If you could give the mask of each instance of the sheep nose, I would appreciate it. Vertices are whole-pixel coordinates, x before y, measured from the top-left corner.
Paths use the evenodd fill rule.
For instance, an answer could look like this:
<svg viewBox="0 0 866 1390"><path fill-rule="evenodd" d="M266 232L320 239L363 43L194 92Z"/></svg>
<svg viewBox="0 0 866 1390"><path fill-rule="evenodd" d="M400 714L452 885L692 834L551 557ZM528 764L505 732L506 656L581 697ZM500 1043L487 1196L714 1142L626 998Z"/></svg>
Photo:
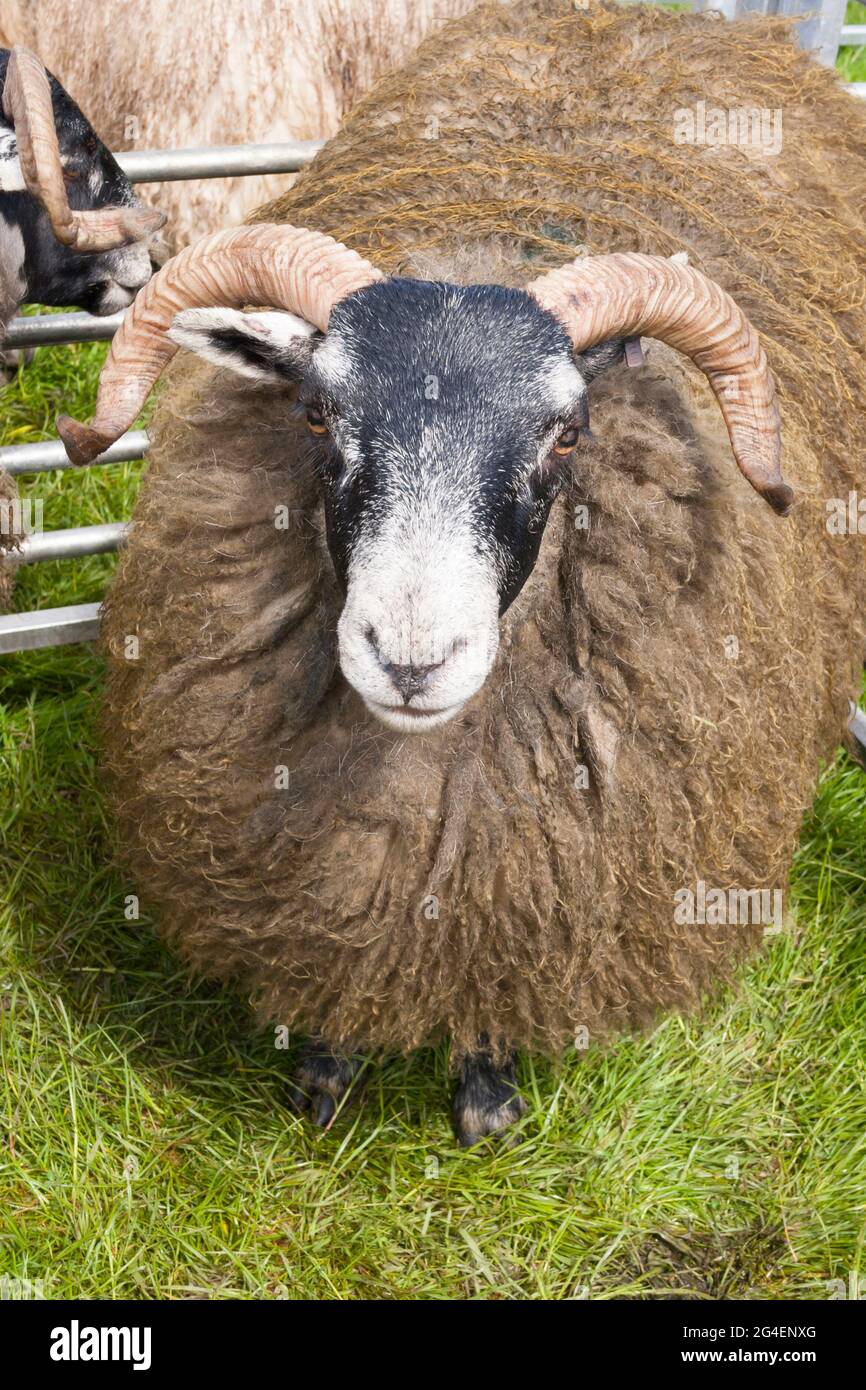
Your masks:
<svg viewBox="0 0 866 1390"><path fill-rule="evenodd" d="M443 663L424 665L385 663L385 667L392 682L403 697L404 703L408 705L413 697L422 694L428 682L431 673L438 669Z"/></svg>
<svg viewBox="0 0 866 1390"><path fill-rule="evenodd" d="M437 662L422 664L415 662L401 663L388 660L380 648L377 631L371 626L367 626L364 634L367 642L372 649L378 663L385 672L402 697L404 703L408 705L413 697L422 694L429 680L430 675L444 664L444 659Z"/></svg>

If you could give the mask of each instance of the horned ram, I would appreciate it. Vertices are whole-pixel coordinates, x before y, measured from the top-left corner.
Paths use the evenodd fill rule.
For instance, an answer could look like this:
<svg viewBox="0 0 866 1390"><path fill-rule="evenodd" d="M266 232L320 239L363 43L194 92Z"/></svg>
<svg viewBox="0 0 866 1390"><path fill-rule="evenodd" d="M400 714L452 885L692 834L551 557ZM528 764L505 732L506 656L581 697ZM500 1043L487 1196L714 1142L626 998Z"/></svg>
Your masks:
<svg viewBox="0 0 866 1390"><path fill-rule="evenodd" d="M128 426L178 347L193 350L173 363L155 415L150 470L104 616L109 675L102 731L122 857L171 939L197 970L239 983L269 1026L306 1032L292 1096L328 1124L366 1057L451 1037L460 1141L501 1130L520 1114L516 1050L583 1051L672 1009L696 1008L782 918L775 910L819 772L841 742L866 643L866 568L861 534L828 526L828 509L861 487L866 363L866 239L858 190L866 186L866 112L777 25L603 4L576 10L551 0L482 7L425 43L407 68L382 82L288 193L244 228L217 233L177 256L140 293L110 351L93 425L58 422L71 458L84 463ZM779 150L677 138L698 103L784 112Z"/></svg>

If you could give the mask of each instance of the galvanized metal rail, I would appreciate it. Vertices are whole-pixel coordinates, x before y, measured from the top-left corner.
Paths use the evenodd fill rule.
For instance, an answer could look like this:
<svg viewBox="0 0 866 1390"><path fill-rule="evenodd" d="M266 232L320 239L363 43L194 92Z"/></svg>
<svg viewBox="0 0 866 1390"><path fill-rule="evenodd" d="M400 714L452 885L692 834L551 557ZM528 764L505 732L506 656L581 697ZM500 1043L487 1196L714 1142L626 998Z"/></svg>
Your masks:
<svg viewBox="0 0 866 1390"><path fill-rule="evenodd" d="M176 150L129 151L116 154L117 161L132 183L177 181L297 172L311 161L324 142L320 141L289 141L280 143L244 144L232 146L198 147Z"/></svg>
<svg viewBox="0 0 866 1390"><path fill-rule="evenodd" d="M95 603L40 610L26 613L0 616L0 655L41 648L95 640L98 634L100 604Z"/></svg>
<svg viewBox="0 0 866 1390"><path fill-rule="evenodd" d="M11 322L4 343L7 348L21 348L102 341L112 338L122 322L123 312L99 317L83 312L66 313L62 313L14 317Z"/></svg>
<svg viewBox="0 0 866 1390"><path fill-rule="evenodd" d="M57 469L71 469L75 467L69 460L61 440L51 440L38 443L0 448L0 470L12 475L50 471ZM96 458L90 466L104 465L141 459L146 452L149 440L144 430L133 430L126 433L103 453Z"/></svg>
<svg viewBox="0 0 866 1390"><path fill-rule="evenodd" d="M46 561L61 560L112 552L118 548L129 531L130 523L113 522L89 526L38 532L25 536L18 549L8 552L13 565L29 564Z"/></svg>

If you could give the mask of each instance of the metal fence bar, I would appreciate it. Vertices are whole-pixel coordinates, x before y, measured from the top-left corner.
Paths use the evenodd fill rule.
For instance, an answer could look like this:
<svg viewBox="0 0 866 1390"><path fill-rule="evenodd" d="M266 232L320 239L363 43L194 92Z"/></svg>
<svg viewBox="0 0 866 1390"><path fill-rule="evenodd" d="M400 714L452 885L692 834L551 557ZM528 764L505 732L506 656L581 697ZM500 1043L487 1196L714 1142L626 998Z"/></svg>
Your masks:
<svg viewBox="0 0 866 1390"><path fill-rule="evenodd" d="M734 20L743 9L743 0L692 0L692 8L696 13L710 10L719 12L728 20Z"/></svg>
<svg viewBox="0 0 866 1390"><path fill-rule="evenodd" d="M61 440L51 440L38 443L0 448L0 469L11 475L16 475L74 468L67 456ZM149 442L146 432L142 430L134 430L126 433L107 450L96 458L90 466L111 464L139 460L145 455Z"/></svg>
<svg viewBox="0 0 866 1390"><path fill-rule="evenodd" d="M860 25L843 25L840 38L840 44L849 46L866 45L866 24Z"/></svg>
<svg viewBox="0 0 866 1390"><path fill-rule="evenodd" d="M132 183L173 181L297 172L310 162L323 145L323 141L297 141L169 150L130 151L117 153L116 158ZM5 347L12 348L109 340L122 322L122 313L100 318L83 313L13 318L6 335Z"/></svg>
<svg viewBox="0 0 866 1390"><path fill-rule="evenodd" d="M98 634L100 604L92 603L50 609L20 614L0 615L0 655L41 648L95 640Z"/></svg>
<svg viewBox="0 0 866 1390"><path fill-rule="evenodd" d="M835 65L846 8L846 0L693 0L693 9L700 11L713 10L721 12L726 19L733 20L748 14L760 13L803 17L797 28L799 43L805 50L813 52L822 63L831 67Z"/></svg>
<svg viewBox="0 0 866 1390"><path fill-rule="evenodd" d="M108 340L112 338L122 322L123 313L100 317L81 312L14 317L11 322L4 343L5 348L16 348L45 345L65 345L81 342L90 342Z"/></svg>
<svg viewBox="0 0 866 1390"><path fill-rule="evenodd" d="M119 548L129 531L131 524L117 522L83 527L37 532L24 537L20 547L6 552L6 559L13 564L27 564L53 560L61 560L111 552Z"/></svg>
<svg viewBox="0 0 866 1390"><path fill-rule="evenodd" d="M797 25L798 39L803 49L810 51L825 65L831 67L835 66L846 9L846 0L771 0L771 5L761 6L779 14L791 16L803 14L805 18Z"/></svg>
<svg viewBox="0 0 866 1390"><path fill-rule="evenodd" d="M247 144L173 150L123 151L114 155L131 183L172 181L297 172L312 160L324 142L295 140L279 143Z"/></svg>

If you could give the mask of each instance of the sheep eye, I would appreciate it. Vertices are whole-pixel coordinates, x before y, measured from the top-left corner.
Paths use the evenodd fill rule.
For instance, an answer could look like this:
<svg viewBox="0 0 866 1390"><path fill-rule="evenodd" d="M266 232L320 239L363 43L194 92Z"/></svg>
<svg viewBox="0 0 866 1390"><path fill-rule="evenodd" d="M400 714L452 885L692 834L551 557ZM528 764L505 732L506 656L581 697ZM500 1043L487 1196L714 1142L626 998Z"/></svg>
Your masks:
<svg viewBox="0 0 866 1390"><path fill-rule="evenodd" d="M571 427L560 434L555 443L552 451L555 455L564 456L570 453L576 446L579 436L579 429L576 427Z"/></svg>
<svg viewBox="0 0 866 1390"><path fill-rule="evenodd" d="M324 436L329 432L325 421L320 411L310 407L306 411L306 423L311 433L318 436Z"/></svg>

